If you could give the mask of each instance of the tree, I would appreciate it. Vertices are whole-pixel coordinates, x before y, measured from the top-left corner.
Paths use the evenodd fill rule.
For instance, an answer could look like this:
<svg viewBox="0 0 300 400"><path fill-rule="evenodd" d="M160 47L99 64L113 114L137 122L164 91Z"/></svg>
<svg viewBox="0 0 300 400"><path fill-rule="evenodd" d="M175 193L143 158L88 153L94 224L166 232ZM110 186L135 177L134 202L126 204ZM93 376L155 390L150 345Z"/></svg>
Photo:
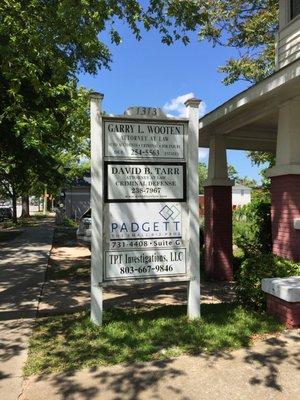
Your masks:
<svg viewBox="0 0 300 400"><path fill-rule="evenodd" d="M278 0L234 0L230 1L218 0L180 0L171 2L169 13L176 19L176 23L188 30L193 30L198 32L199 39L208 39L212 44L236 48L239 56L228 60L225 66L220 67L220 71L226 74L224 84L231 84L241 79L255 84L272 73L275 67L275 35L278 29L278 14L279 4ZM269 153L249 152L248 156L255 164L260 165L265 162L272 166L275 157ZM268 182L263 175L264 181Z"/></svg>
<svg viewBox="0 0 300 400"><path fill-rule="evenodd" d="M122 20L128 24L137 39L141 39L141 28L148 30L154 27L160 31L162 43L171 44L175 40L182 40L186 45L189 40L186 32L198 30L200 40L206 38L216 44L228 45L242 49L245 53L240 60L230 60L223 70L227 73L226 84L242 78L256 82L273 69L272 59L274 52L274 34L277 24L277 1L273 0L248 1L236 0L225 2L221 0L150 0L147 4L134 0L120 2L111 0L88 1L54 0L50 2L43 0L3 0L0 5L0 51L2 56L0 62L0 155L12 163L1 168L3 179L10 178L19 194L28 195L28 184L34 175L42 183L44 178L51 181L52 169L63 170L60 157L70 149L76 141L76 135L80 135L79 129L70 140L69 116L74 102L80 98L76 83L78 70L93 74L100 68L109 67L112 57L108 46L99 39L99 34L105 30L109 30L111 42L119 44L122 40L114 24L116 20ZM46 166L49 161L51 165L50 171L41 173L40 165Z"/></svg>
<svg viewBox="0 0 300 400"><path fill-rule="evenodd" d="M168 10L169 16L173 16L176 20L176 23L185 29L197 31L200 39L208 39L214 45L221 45L238 49L238 57L229 59L225 66L221 67L220 71L226 73L224 83L229 84L241 79L254 83L259 81L273 72L275 64L275 34L278 28L278 0L233 0L229 1L219 0L177 0L168 2L170 6Z"/></svg>
<svg viewBox="0 0 300 400"><path fill-rule="evenodd" d="M89 153L89 116L87 111L88 107L88 92L82 89L77 90L76 86L72 84L67 95L62 99L60 95L45 112L36 113L40 118L44 117L43 123L46 128L43 131L41 126L37 126L36 131L39 135L35 138L27 136L27 140L34 139L32 143L24 143L24 135L14 135L7 127L9 123L1 125L3 141L0 145L0 185L3 196L11 198L15 206L17 196L27 197L32 189L39 187L43 190L45 183L54 193L68 177L65 171L69 163ZM16 218L16 211L14 206L14 218Z"/></svg>
<svg viewBox="0 0 300 400"><path fill-rule="evenodd" d="M238 175L237 171L235 167L231 165L228 165L227 168L228 174L228 178L233 180L237 180L238 179Z"/></svg>
<svg viewBox="0 0 300 400"><path fill-rule="evenodd" d="M250 151L246 153L248 154L247 155L251 160L254 165L260 166L264 166L261 171L260 174L262 178L262 185L263 189L268 191L270 188L270 180L266 175L266 173L267 169L275 165L275 155L274 153L264 152L254 151Z"/></svg>
<svg viewBox="0 0 300 400"><path fill-rule="evenodd" d="M228 164L228 175L229 179L234 179L236 184L241 184L249 187L254 188L257 186L257 182L254 180L247 177L240 177L237 172L234 166ZM204 183L207 178L207 169L206 164L202 162L198 164L199 184L199 194L204 194Z"/></svg>
<svg viewBox="0 0 300 400"><path fill-rule="evenodd" d="M78 155L78 145L86 126L81 124L86 117L86 107L79 112L79 104L86 93L77 89L77 80L76 75L80 70L94 75L100 67L108 67L111 60L111 54L107 46L99 38L99 34L108 27L112 43L118 44L122 40L114 27L114 20L121 19L127 22L136 38L140 39L140 27L149 29L153 26L160 30L163 42L170 43L172 39L169 35L164 12L156 0L151 0L146 10L136 1L121 2L108 0L75 2L68 0L54 0L50 2L43 0L3 0L0 5L0 50L1 54L0 67L0 158L6 160L0 166L1 190L16 202L16 196L22 195L27 200L31 182L54 184L52 177L56 175L57 184L68 166L65 154L71 153L71 158Z"/></svg>
<svg viewBox="0 0 300 400"><path fill-rule="evenodd" d="M202 162L198 164L199 183L199 194L203 194L204 192L204 183L207 178L207 168L205 164L205 163Z"/></svg>

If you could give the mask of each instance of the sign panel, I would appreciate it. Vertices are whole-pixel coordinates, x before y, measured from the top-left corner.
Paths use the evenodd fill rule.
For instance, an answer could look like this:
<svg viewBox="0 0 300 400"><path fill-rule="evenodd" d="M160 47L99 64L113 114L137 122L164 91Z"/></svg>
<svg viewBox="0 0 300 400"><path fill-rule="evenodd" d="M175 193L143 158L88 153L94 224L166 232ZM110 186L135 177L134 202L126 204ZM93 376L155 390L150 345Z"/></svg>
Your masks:
<svg viewBox="0 0 300 400"><path fill-rule="evenodd" d="M136 248L174 248L179 247L183 245L182 238L154 238L152 239L111 239L109 244L109 248L113 250L131 249Z"/></svg>
<svg viewBox="0 0 300 400"><path fill-rule="evenodd" d="M166 121L162 122L150 122L123 120L115 120L104 120L105 152L105 157L118 157L118 159L147 159L151 158L174 159L182 160L185 158L184 149L184 132L185 128L184 123L174 123Z"/></svg>
<svg viewBox="0 0 300 400"><path fill-rule="evenodd" d="M107 251L105 254L105 268L104 272L106 280L123 279L137 279L184 275L186 274L186 259L185 249L181 248L176 249L146 250L120 251Z"/></svg>
<svg viewBox="0 0 300 400"><path fill-rule="evenodd" d="M186 181L185 164L162 164L150 163L146 164L130 163L111 163L107 162L105 170L105 195L106 201L139 201L143 200L148 201L174 200L181 201L185 201L186 197Z"/></svg>
<svg viewBox="0 0 300 400"><path fill-rule="evenodd" d="M162 248L160 247L170 248L182 246L182 207L181 203L146 203L110 203L108 206L109 212L108 225L110 249L154 248Z"/></svg>
<svg viewBox="0 0 300 400"><path fill-rule="evenodd" d="M102 94L91 93L91 200L92 216L91 279L91 320L100 325L102 321L102 285L116 283L114 284L157 281L188 281L188 314L191 318L200 317L199 230L198 218L194 218L198 211L198 141L199 131L198 127L199 115L198 109L200 101L194 98L186 101L188 119L173 119L166 116L161 109L149 107L129 107L123 116L107 116L102 112L101 104Z"/></svg>

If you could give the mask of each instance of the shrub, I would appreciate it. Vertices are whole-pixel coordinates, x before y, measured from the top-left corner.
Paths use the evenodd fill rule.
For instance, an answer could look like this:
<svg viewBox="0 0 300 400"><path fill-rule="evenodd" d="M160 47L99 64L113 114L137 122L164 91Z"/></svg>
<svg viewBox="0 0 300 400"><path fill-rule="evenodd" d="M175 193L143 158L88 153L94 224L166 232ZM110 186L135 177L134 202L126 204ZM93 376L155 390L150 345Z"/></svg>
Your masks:
<svg viewBox="0 0 300 400"><path fill-rule="evenodd" d="M233 241L244 253L246 257L248 257L262 253L271 253L272 246L271 223L271 211L270 202L263 198L255 197L250 203L235 210L233 217Z"/></svg>
<svg viewBox="0 0 300 400"><path fill-rule="evenodd" d="M63 222L63 226L71 228L75 228L78 227L78 224L76 223L77 222L69 218L64 218Z"/></svg>
<svg viewBox="0 0 300 400"><path fill-rule="evenodd" d="M262 254L247 259L242 263L237 283L235 288L238 302L248 308L259 310L264 310L266 303L266 295L261 289L261 281L263 278L280 277L284 277L300 275L300 264L297 264L289 260L283 259L272 254Z"/></svg>

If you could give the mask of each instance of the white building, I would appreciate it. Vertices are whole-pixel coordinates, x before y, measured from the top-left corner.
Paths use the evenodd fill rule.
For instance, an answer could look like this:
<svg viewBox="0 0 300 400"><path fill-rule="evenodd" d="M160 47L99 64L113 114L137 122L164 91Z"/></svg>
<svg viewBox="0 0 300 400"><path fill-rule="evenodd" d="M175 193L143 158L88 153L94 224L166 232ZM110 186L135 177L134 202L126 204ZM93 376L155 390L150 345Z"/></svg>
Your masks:
<svg viewBox="0 0 300 400"><path fill-rule="evenodd" d="M90 186L91 181L89 176L86 176L81 179L77 179L72 186L69 187L62 190L62 202L63 200L66 216L69 218L75 219L79 219L90 207L90 196L91 184Z"/></svg>
<svg viewBox="0 0 300 400"><path fill-rule="evenodd" d="M239 184L235 184L232 188L232 208L235 209L251 202L251 193L252 189L249 187ZM204 215L204 195L199 195L199 205L200 215Z"/></svg>
<svg viewBox="0 0 300 400"><path fill-rule="evenodd" d="M232 204L233 208L236 208L242 206L251 202L251 193L252 189L246 186L239 184L235 184L232 188Z"/></svg>

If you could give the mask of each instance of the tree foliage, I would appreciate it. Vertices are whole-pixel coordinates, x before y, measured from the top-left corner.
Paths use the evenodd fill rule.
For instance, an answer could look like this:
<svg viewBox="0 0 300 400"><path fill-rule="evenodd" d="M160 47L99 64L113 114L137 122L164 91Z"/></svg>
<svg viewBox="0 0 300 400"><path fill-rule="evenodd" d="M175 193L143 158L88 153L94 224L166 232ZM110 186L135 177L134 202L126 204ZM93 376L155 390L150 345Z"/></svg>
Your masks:
<svg viewBox="0 0 300 400"><path fill-rule="evenodd" d="M204 194L204 183L207 178L207 168L205 164L205 163L202 162L198 164L199 183L199 194Z"/></svg>
<svg viewBox="0 0 300 400"><path fill-rule="evenodd" d="M72 168L78 168L78 158L86 153L88 132L87 91L77 89L77 75L79 71L94 74L102 67L109 68L112 58L108 43L100 39L103 31L109 32L110 43L119 44L122 39L116 27L116 21L127 23L136 39L141 40L141 30L158 29L163 43L169 44L181 39L186 45L189 41L188 34L197 31L200 39L208 39L214 44L230 46L240 49L242 55L236 60L229 60L226 66L221 68L227 75L224 83L230 83L241 78L255 82L271 72L274 64L274 33L277 27L278 0L247 1L239 0L228 1L216 0L150 0L146 2L135 1L93 0L2 0L0 4L0 85L0 166L1 190L8 193L13 191L18 195L28 192L29 187L37 187L45 182L54 189Z"/></svg>
<svg viewBox="0 0 300 400"><path fill-rule="evenodd" d="M228 167L228 175L229 179L231 179L235 181L235 184L239 184L250 187L250 188L254 188L257 186L257 182L253 179L250 178L246 176L242 177L239 176L237 171L235 167L229 164Z"/></svg>
<svg viewBox="0 0 300 400"><path fill-rule="evenodd" d="M261 289L261 283L263 278L281 277L283 278L300 274L300 264L287 259L282 258L269 253L267 254L260 253L252 255L244 260L241 266L235 286L235 290L237 298L237 301L245 307L259 311L265 311L266 307L266 294Z"/></svg>
<svg viewBox="0 0 300 400"><path fill-rule="evenodd" d="M260 173L262 180L262 186L265 190L269 190L270 188L270 180L266 175L267 170L271 167L275 165L275 155L274 153L266 152L253 151L249 151L248 153L247 151L247 155L251 160L252 164L263 167L262 168L260 172Z"/></svg>
<svg viewBox="0 0 300 400"><path fill-rule="evenodd" d="M275 34L278 28L278 0L234 0L230 1L218 0L175 0L170 2L169 14L175 17L178 24L186 29L198 32L199 39L208 39L214 45L221 45L238 49L238 54L236 58L230 58L224 67L220 67L220 71L227 73L223 83L229 84L241 79L252 82L257 82L273 72L275 64Z"/></svg>
<svg viewBox="0 0 300 400"><path fill-rule="evenodd" d="M102 67L109 67L111 56L108 46L100 39L100 35L104 30L109 31L111 43L120 44L121 38L114 26L115 21L122 20L128 24L137 39L141 39L140 28L149 29L154 26L159 29L163 42L170 44L174 38L179 39L180 35L173 32L172 36L168 34L169 25L161 1L151 0L145 9L138 1L86 0L77 1L67 0L3 0L0 4L0 85L0 159L1 191L8 195L19 195L27 192L34 183L35 188L46 182L48 186L58 186L65 173L79 164L74 159L84 154L88 133L87 92L77 88L77 75L79 71L94 74Z"/></svg>
<svg viewBox="0 0 300 400"><path fill-rule="evenodd" d="M234 242L239 248L243 250L244 254L248 257L255 254L262 253L266 254L271 252L272 243L271 226L271 206L269 202L262 193L261 197L256 196L252 198L251 202L243 206L238 208L234 211L233 226L233 234Z"/></svg>
<svg viewBox="0 0 300 400"><path fill-rule="evenodd" d="M256 181L247 177L240 177L235 167L229 164L228 165L227 167L228 171L228 179L232 179L236 182L234 183L242 184L249 187L253 188L257 186L257 185ZM206 164L202 162L201 161L198 165L199 183L199 194L204 194L204 183L207 178L207 174L208 172Z"/></svg>

